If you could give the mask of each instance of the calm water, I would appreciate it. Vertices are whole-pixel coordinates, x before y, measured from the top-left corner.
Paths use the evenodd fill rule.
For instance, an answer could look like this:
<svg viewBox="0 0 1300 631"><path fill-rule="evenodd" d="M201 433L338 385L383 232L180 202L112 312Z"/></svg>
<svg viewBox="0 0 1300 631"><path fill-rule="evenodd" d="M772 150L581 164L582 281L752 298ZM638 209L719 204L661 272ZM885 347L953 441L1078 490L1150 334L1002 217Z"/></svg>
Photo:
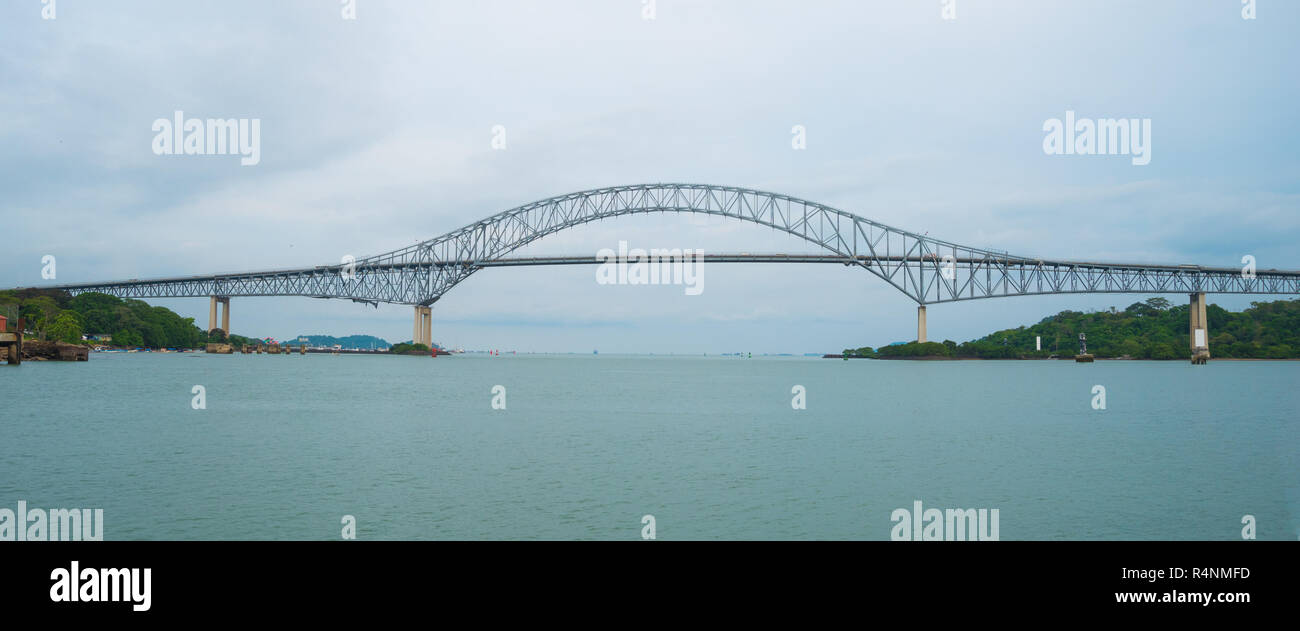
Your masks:
<svg viewBox="0 0 1300 631"><path fill-rule="evenodd" d="M547 356L378 357L313 355L94 354L88 363L29 363L0 370L0 506L104 508L105 539L339 539L341 515L356 515L360 539L640 539L642 515L655 515L658 539L889 539L891 512L918 499L933 508L999 508L1001 539L1240 539L1242 514L1255 514L1261 540L1300 537L1300 387L1298 362L1096 362L895 362L778 358ZM206 386L207 410L191 410L193 385ZM807 389L807 410L791 409L792 386ZM493 385L505 385L507 410L492 410ZM1094 384L1106 386L1107 410L1092 409Z"/></svg>

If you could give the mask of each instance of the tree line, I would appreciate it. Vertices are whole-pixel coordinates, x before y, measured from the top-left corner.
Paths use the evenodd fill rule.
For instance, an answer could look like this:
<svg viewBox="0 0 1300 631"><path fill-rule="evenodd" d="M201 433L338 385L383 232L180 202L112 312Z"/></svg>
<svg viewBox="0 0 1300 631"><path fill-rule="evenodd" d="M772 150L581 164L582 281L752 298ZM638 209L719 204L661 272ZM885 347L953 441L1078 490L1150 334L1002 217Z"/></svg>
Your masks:
<svg viewBox="0 0 1300 631"><path fill-rule="evenodd" d="M878 348L864 347L844 350L845 356L888 358L923 357L980 358L986 359L1043 358L1077 354L1079 333L1086 334L1088 352L1099 358L1163 359L1188 359L1190 352L1189 310L1187 305L1172 306L1166 298L1158 297L1135 303L1124 309L1093 312L1064 311L1045 318L1036 324L998 331L972 341L957 343L952 341L898 344ZM1224 358L1287 359L1300 357L1300 300L1252 303L1250 307L1240 312L1231 312L1210 303L1206 308L1211 356ZM1042 350L1036 350L1036 340L1042 339Z"/></svg>
<svg viewBox="0 0 1300 631"><path fill-rule="evenodd" d="M124 299L101 293L90 292L72 296L65 291L25 289L0 291L0 313L6 313L15 319L23 317L27 329L37 335L38 339L71 343L82 343L82 335L111 335L113 346L163 348L199 348L209 340L209 334L196 326L193 318L184 318L164 307L150 305L140 300Z"/></svg>

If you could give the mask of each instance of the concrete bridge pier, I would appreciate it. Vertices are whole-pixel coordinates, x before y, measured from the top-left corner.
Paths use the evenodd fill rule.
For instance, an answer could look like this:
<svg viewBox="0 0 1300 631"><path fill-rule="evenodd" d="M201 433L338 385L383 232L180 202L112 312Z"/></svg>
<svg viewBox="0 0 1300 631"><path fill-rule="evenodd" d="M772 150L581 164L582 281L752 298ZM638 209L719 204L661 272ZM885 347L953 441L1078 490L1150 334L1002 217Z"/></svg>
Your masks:
<svg viewBox="0 0 1300 631"><path fill-rule="evenodd" d="M924 305L918 306L917 343L925 343L927 339L926 306Z"/></svg>
<svg viewBox="0 0 1300 631"><path fill-rule="evenodd" d="M416 305L415 311L412 344L424 344L431 347L431 307L426 306Z"/></svg>
<svg viewBox="0 0 1300 631"><path fill-rule="evenodd" d="M208 333L217 328L221 328L228 336L230 335L229 322L230 297L210 297L209 326ZM222 307L221 327L217 327L217 313L219 303Z"/></svg>
<svg viewBox="0 0 1300 631"><path fill-rule="evenodd" d="M1206 307L1206 296L1204 292L1190 294L1189 315L1189 340L1191 349L1191 363L1196 364L1205 364L1210 357L1208 346L1208 323Z"/></svg>

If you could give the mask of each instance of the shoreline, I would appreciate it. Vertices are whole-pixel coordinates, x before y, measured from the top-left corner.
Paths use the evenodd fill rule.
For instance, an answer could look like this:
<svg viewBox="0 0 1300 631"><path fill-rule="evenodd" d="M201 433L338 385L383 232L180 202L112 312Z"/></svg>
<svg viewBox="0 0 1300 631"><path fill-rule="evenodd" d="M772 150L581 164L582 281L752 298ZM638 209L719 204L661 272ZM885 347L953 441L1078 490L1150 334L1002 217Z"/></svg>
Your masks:
<svg viewBox="0 0 1300 631"><path fill-rule="evenodd" d="M884 361L1072 361L1076 358L1072 355L1053 358L1037 357L995 358L932 356L898 357L877 357L845 356L841 354L824 354L821 359L866 359ZM1291 362L1300 361L1300 358L1219 358L1211 356L1210 360L1219 362L1232 361L1248 362L1256 361ZM1093 361L1188 361L1191 358L1152 359L1125 357L1095 357Z"/></svg>

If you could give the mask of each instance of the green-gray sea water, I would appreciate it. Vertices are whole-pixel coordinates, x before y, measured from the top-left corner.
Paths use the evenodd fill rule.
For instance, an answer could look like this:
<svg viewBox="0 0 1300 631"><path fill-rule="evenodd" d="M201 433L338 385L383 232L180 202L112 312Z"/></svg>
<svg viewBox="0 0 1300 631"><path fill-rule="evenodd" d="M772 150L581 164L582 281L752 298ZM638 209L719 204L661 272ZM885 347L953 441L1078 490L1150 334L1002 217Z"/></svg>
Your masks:
<svg viewBox="0 0 1300 631"><path fill-rule="evenodd" d="M425 357L138 354L94 354L88 363L30 362L0 369L0 507L103 508L105 540L339 539L343 515L355 516L358 539L641 539L643 515L654 515L658 539L889 539L896 508L998 508L1001 539L1241 539L1243 515L1255 515L1259 539L1296 539L1300 534L1300 363L1096 361L848 361L801 358L546 355ZM795 386L804 386L807 409L794 409ZM193 409L195 385L203 385L206 409ZM1094 409L1096 385L1105 387L1106 409ZM505 409L492 408L496 385L503 385Z"/></svg>

